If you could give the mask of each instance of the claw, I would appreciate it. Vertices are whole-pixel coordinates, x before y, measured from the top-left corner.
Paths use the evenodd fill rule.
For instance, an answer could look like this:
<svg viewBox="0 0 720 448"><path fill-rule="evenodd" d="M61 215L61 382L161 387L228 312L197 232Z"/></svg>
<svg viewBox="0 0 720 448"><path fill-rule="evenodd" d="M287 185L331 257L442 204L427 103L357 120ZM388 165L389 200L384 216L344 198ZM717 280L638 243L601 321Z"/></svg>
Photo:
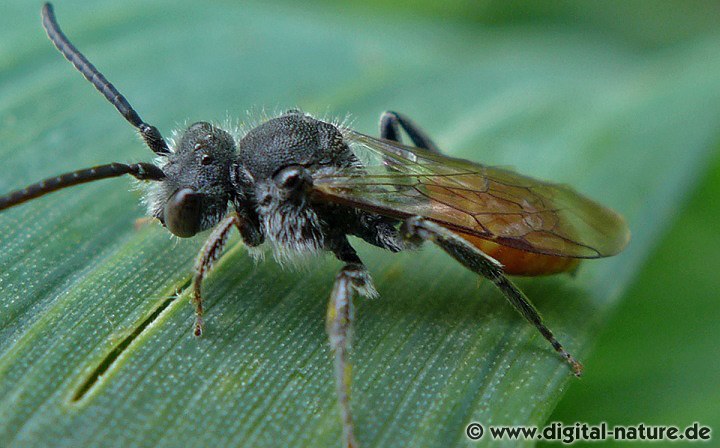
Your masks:
<svg viewBox="0 0 720 448"><path fill-rule="evenodd" d="M203 319L199 316L197 316L195 321L194 328L194 336L198 337L202 336L203 330Z"/></svg>

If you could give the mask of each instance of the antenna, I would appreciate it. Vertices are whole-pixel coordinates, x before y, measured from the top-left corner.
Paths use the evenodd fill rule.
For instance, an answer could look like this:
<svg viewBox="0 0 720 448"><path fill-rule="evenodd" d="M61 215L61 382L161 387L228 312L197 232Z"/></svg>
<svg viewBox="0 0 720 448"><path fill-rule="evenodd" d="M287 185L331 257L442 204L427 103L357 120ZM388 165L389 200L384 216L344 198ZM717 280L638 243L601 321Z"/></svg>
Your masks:
<svg viewBox="0 0 720 448"><path fill-rule="evenodd" d="M48 36L55 46L74 67L116 108L125 119L139 131L143 139L149 148L158 155L165 155L171 153L166 142L157 128L144 122L126 99L104 76L69 40L61 30L55 18L53 7L50 3L45 3L42 9L42 22Z"/></svg>
<svg viewBox="0 0 720 448"><path fill-rule="evenodd" d="M113 163L75 171L63 174L56 177L46 179L0 197L0 211L14 206L54 191L76 185L103 179L122 176L122 175L129 174L140 180L162 180L165 176L161 169L153 164L145 163L130 164Z"/></svg>

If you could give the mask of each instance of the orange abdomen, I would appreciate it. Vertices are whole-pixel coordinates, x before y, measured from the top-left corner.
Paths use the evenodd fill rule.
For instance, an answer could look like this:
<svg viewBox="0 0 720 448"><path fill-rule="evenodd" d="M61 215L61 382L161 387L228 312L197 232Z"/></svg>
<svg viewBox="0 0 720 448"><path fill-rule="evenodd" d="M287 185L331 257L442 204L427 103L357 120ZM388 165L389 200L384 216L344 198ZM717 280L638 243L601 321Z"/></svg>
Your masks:
<svg viewBox="0 0 720 448"><path fill-rule="evenodd" d="M504 272L510 275L533 276L548 275L571 271L575 269L579 264L582 259L547 255L529 252L500 245L491 241L467 234L454 232L484 253L500 262L503 266Z"/></svg>

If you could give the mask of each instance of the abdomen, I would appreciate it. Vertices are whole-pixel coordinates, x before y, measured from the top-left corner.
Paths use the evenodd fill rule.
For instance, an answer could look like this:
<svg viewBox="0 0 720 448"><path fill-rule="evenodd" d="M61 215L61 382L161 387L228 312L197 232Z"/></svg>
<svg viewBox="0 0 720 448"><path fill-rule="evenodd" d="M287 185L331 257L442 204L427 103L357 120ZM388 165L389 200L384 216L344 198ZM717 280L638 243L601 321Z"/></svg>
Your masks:
<svg viewBox="0 0 720 448"><path fill-rule="evenodd" d="M581 260L582 259L547 255L529 252L500 245L491 241L474 236L458 232L454 232L484 253L500 262L503 266L504 272L510 275L535 276L548 275L572 271L578 267Z"/></svg>

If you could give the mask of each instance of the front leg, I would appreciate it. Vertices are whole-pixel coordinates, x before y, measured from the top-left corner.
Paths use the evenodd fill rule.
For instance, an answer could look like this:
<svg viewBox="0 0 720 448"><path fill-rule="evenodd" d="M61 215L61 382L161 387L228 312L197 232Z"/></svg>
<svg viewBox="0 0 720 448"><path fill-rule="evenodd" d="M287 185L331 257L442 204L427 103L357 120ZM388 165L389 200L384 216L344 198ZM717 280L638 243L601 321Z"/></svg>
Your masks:
<svg viewBox="0 0 720 448"><path fill-rule="evenodd" d="M214 262L219 258L226 243L233 226L242 229L241 222L237 215L233 214L224 219L214 228L197 257L195 265L195 273L193 281L193 295L191 301L195 308L196 317L194 327L194 335L198 337L202 335L203 327L202 283L212 267Z"/></svg>
<svg viewBox="0 0 720 448"><path fill-rule="evenodd" d="M350 395L352 375L351 365L348 358L349 347L354 319L353 300L355 293L368 297L373 297L377 295L369 275L361 260L345 237L335 241L331 249L339 260L347 263L338 274L331 294L326 317L326 328L334 355L334 365L337 394L343 428L343 448L358 447L355 437L351 410Z"/></svg>
<svg viewBox="0 0 720 448"><path fill-rule="evenodd" d="M449 230L435 223L420 217L412 217L403 223L401 231L406 239L416 243L429 240L433 242L459 262L472 271L490 280L503 294L510 303L524 318L535 326L545 339L549 341L553 347L570 365L575 375L581 376L583 367L557 340L549 329L545 326L540 315L521 290L516 287L505 275L501 264Z"/></svg>

